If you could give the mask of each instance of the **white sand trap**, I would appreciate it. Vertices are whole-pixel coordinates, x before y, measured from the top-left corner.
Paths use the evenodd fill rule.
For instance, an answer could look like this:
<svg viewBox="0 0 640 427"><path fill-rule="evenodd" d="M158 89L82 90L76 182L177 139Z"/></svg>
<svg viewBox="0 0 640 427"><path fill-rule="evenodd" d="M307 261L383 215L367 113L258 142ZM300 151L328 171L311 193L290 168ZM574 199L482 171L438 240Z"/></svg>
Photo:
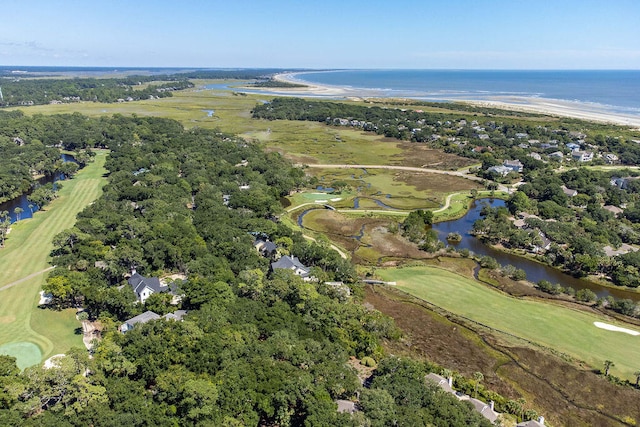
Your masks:
<svg viewBox="0 0 640 427"><path fill-rule="evenodd" d="M325 200L317 200L314 202L319 204L323 203L327 203L329 201Z"/></svg>
<svg viewBox="0 0 640 427"><path fill-rule="evenodd" d="M624 328L609 324L600 322L594 322L594 325L599 328L611 331L622 332L635 336L640 335L640 332L635 331L630 329Z"/></svg>
<svg viewBox="0 0 640 427"><path fill-rule="evenodd" d="M56 354L47 359L44 363L43 366L44 369L48 369L55 368L59 367L57 360L58 359L65 357L65 354Z"/></svg>
<svg viewBox="0 0 640 427"><path fill-rule="evenodd" d="M340 198L333 198L329 200L333 202L334 202L342 200L342 198L338 197Z"/></svg>

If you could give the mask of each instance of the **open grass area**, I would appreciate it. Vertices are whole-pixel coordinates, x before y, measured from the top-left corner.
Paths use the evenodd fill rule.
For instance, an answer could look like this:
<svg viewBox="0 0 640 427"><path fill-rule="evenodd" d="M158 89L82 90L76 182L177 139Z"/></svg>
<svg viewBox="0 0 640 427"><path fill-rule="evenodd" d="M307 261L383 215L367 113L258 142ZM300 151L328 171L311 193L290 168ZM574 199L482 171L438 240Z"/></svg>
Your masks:
<svg viewBox="0 0 640 427"><path fill-rule="evenodd" d="M386 281L397 281L397 288L457 315L462 316L501 332L550 348L583 362L595 369L602 369L605 360L612 360L615 364L611 372L615 375L625 379L634 380L633 372L639 369L637 357L640 352L640 336L633 336L625 333L608 331L594 326L594 321L616 323L610 319L583 311L571 309L551 303L514 298L490 289L475 281L445 270L431 267L412 267L412 268L377 270L378 275Z"/></svg>
<svg viewBox="0 0 640 427"><path fill-rule="evenodd" d="M66 352L71 346L82 346L82 338L74 332L81 324L75 320L74 310L58 312L43 310L37 307L40 289L44 283L52 249L52 239L58 233L73 226L78 212L101 195L104 180L106 152L98 152L95 160L77 174L75 178L64 182L58 198L42 211L36 212L33 218L20 221L13 224L4 249L0 249L0 271L4 272L0 280L0 341L0 351L5 348L18 349L19 365L23 368L37 359L36 363L54 354ZM39 357L36 353L35 347L40 352Z"/></svg>

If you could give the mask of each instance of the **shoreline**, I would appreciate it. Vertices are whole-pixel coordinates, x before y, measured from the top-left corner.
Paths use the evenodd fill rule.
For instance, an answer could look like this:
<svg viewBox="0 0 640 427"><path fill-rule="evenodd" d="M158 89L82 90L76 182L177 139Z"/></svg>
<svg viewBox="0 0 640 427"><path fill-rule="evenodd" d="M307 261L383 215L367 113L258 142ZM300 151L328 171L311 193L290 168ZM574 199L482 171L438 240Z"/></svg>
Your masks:
<svg viewBox="0 0 640 427"><path fill-rule="evenodd" d="M533 97L493 96L483 100L475 99L439 98L438 100L487 108L494 108L515 111L536 113L551 116L572 118L596 122L627 126L640 129L640 116L609 111L606 108L579 102L554 99ZM343 97L349 99L387 98L383 91L324 85L306 82L295 77L306 72L276 73L272 79L282 82L306 85L304 88L270 88L269 92L290 96L310 96ZM428 98L417 97L403 97L409 99L430 101Z"/></svg>

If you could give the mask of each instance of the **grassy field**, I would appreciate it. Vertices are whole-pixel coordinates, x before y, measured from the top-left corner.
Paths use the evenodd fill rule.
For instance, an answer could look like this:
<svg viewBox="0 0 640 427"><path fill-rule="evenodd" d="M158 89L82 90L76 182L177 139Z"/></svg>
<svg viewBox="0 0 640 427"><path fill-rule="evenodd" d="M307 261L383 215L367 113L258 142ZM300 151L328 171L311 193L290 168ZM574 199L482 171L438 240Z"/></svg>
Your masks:
<svg viewBox="0 0 640 427"><path fill-rule="evenodd" d="M438 268L426 267L379 270L376 272L386 281L396 281L399 289L453 313L483 324L491 328L555 350L581 361L595 369L602 369L605 360L612 360L615 364L611 371L615 375L625 379L635 380L633 373L640 368L637 356L640 352L640 337L620 332L613 332L595 327L594 322L616 323L609 319L582 311L570 309L554 304L514 298L490 289L475 281Z"/></svg>
<svg viewBox="0 0 640 427"><path fill-rule="evenodd" d="M18 364L22 368L40 361L54 354L63 353L73 346L83 346L81 336L74 331L81 325L75 318L74 310L58 312L37 308L39 293L46 277L44 270L50 267L49 263L53 237L58 233L74 225L77 213L94 200L100 196L104 182L106 152L98 152L96 160L78 173L74 179L64 182L58 198L42 211L36 213L34 217L13 224L4 249L0 249L0 269L3 273L0 283L0 343L0 353L10 354L18 358Z"/></svg>

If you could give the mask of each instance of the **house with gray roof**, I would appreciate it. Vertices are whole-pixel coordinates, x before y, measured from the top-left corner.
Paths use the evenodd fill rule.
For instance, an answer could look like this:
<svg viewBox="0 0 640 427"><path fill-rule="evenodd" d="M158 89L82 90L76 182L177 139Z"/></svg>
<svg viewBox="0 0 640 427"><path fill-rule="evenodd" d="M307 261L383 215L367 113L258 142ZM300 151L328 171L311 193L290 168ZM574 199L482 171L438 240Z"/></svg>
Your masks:
<svg viewBox="0 0 640 427"><path fill-rule="evenodd" d="M138 324L143 324L153 320L161 319L161 316L151 311L147 311L124 322L120 327L120 332L124 333L134 328Z"/></svg>
<svg viewBox="0 0 640 427"><path fill-rule="evenodd" d="M545 427L545 420L543 416L538 417L538 420L531 420L524 422L519 423L515 426L518 427Z"/></svg>
<svg viewBox="0 0 640 427"><path fill-rule="evenodd" d="M523 170L523 165L520 161L516 159L517 160L504 160L503 165L504 166L515 172L522 172Z"/></svg>
<svg viewBox="0 0 640 427"><path fill-rule="evenodd" d="M130 278L128 279L128 283L132 288L139 303L144 303L151 294L156 293L168 292L175 296L175 289L169 286L162 284L157 277L148 278L141 275L134 271Z"/></svg>
<svg viewBox="0 0 640 427"><path fill-rule="evenodd" d="M270 257L277 252L277 248L276 244L268 240L258 239L254 241L254 246L259 253L265 257Z"/></svg>
<svg viewBox="0 0 640 427"><path fill-rule="evenodd" d="M147 311L126 321L119 328L121 333L125 333L130 330L134 328L138 324L143 324L155 320L163 319L167 320L182 321L187 312L186 310L176 310L178 311L161 316L156 313L151 311Z"/></svg>
<svg viewBox="0 0 640 427"><path fill-rule="evenodd" d="M271 264L271 267L274 272L277 269L284 269L291 270L297 275L301 277L306 281L313 279L310 275L310 268L305 266L301 263L297 257L293 256L283 256L277 261Z"/></svg>
<svg viewBox="0 0 640 427"><path fill-rule="evenodd" d="M455 394L455 392L452 388L452 379L451 377L447 379L437 374L433 373L430 373L424 378L428 381L438 386L444 391L448 393Z"/></svg>

